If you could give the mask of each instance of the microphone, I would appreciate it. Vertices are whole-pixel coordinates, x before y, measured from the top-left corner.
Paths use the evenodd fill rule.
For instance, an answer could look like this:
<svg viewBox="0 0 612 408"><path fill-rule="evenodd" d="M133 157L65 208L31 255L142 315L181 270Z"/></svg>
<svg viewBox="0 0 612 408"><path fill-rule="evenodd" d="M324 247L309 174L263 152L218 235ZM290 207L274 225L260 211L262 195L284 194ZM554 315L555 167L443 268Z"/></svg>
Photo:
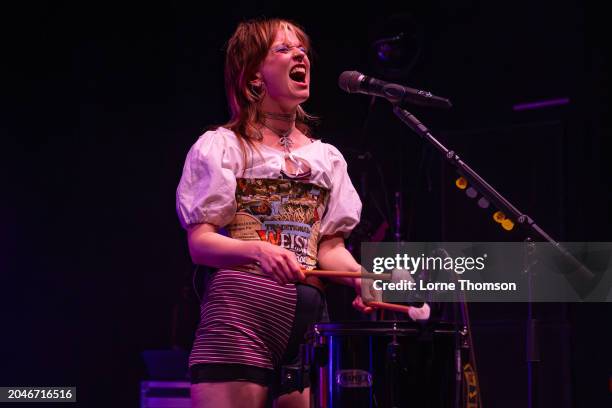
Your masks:
<svg viewBox="0 0 612 408"><path fill-rule="evenodd" d="M452 105L448 99L430 94L430 92L411 88L397 84L385 82L362 74L356 71L345 71L340 75L338 83L341 89L349 93L362 93L370 95L384 97L395 105L403 106L407 104L411 104L428 107L449 109Z"/></svg>

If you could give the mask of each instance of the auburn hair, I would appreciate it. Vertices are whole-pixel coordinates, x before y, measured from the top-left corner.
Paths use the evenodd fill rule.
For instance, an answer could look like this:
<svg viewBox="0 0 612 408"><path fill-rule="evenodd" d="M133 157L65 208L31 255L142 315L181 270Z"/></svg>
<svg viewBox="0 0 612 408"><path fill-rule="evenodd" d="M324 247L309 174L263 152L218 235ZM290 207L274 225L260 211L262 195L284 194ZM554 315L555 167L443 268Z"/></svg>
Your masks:
<svg viewBox="0 0 612 408"><path fill-rule="evenodd" d="M240 23L227 43L226 49L224 77L225 81L225 87L230 113L230 120L223 126L233 131L241 142L246 156L245 142L253 148L253 141L262 139L257 124L261 118L261 113L259 108L263 95L262 91L252 86L251 82L255 77L266 57L279 29L293 32L310 54L310 42L309 38L301 27L295 23L288 20L276 18L272 19L254 19L246 21ZM309 123L316 122L316 118L306 113L300 105L296 112L296 121L295 126L306 135L310 136L312 132Z"/></svg>

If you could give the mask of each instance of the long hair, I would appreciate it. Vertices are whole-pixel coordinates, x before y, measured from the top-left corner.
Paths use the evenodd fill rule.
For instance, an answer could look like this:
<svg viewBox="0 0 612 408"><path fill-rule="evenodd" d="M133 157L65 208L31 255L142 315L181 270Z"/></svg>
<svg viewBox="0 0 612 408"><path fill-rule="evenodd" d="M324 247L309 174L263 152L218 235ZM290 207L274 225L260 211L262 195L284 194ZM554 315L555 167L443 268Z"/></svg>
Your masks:
<svg viewBox="0 0 612 408"><path fill-rule="evenodd" d="M310 51L310 40L302 28L293 22L282 19L254 19L240 23L232 36L227 43L224 75L226 93L231 116L229 122L223 126L235 132L241 142L246 159L245 141L250 147L254 146L253 140L261 140L261 134L256 124L261 120L259 106L263 96L262 90L253 87L251 83L266 57L279 29L285 29L293 32L303 45ZM298 106L296 114L296 127L309 137L312 133L309 124L315 122L316 118L306 113L301 106Z"/></svg>

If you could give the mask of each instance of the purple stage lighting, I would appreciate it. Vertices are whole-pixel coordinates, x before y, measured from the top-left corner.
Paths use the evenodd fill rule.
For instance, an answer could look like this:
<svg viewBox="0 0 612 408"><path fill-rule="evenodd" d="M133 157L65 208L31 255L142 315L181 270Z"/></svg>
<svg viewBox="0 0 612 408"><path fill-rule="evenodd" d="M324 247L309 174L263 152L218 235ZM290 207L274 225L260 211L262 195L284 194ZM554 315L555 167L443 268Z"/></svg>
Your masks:
<svg viewBox="0 0 612 408"><path fill-rule="evenodd" d="M530 102L513 105L513 110L515 111L532 110L545 108L554 106L567 105L570 103L570 98L564 97L565 98L560 98L540 101Z"/></svg>

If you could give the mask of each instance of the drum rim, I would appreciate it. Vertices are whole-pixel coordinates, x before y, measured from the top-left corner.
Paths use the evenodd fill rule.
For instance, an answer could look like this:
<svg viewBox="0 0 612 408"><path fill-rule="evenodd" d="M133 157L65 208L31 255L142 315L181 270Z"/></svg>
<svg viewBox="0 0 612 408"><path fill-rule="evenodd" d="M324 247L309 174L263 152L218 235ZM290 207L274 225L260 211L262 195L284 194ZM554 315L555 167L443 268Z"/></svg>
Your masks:
<svg viewBox="0 0 612 408"><path fill-rule="evenodd" d="M423 324L414 322L404 321L340 321L338 322L322 322L313 324L308 331L309 337L313 335L326 336L368 335L417 335L429 333L432 334L454 334L457 332L454 324L446 322L428 323Z"/></svg>

